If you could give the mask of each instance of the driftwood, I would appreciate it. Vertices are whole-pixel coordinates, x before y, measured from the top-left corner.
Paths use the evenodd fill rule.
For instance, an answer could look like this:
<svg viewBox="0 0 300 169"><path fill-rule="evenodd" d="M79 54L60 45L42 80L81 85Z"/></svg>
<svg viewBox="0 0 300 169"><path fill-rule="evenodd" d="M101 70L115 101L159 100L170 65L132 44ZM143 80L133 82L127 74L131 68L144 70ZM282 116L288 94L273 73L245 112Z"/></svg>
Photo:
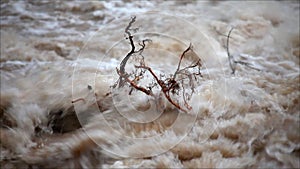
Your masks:
<svg viewBox="0 0 300 169"><path fill-rule="evenodd" d="M159 87L161 91L167 100L173 105L180 110L186 113L193 108L188 104L188 100L190 100L192 94L194 93L195 83L198 77L202 77L200 70L201 66L201 62L200 58L197 62L191 64L187 67L181 68L181 63L185 56L187 52L193 50L191 44L184 50L180 56L179 62L177 68L173 74L169 78L161 79L166 76L164 75L157 76L151 67L147 66L144 61L144 57L141 53L145 50L146 42L151 42L151 39L146 39L139 43L140 49L136 50L136 47L133 39L134 37L131 32L132 30L136 31L138 29L132 29L132 24L136 21L136 17L134 15L128 25L125 29L126 39L129 39L131 49L123 59L120 64L119 68L116 68L119 78L113 87L114 88L120 88L127 84L133 89L128 93L131 94L134 89L154 97L154 94L152 90L155 87ZM137 54L140 58L139 61L139 65L135 65L135 71L130 74L126 72L126 65L128 61L132 56ZM148 86L141 86L138 82L143 78L146 71L150 73L153 79L152 84ZM171 96L177 94L178 96L181 90L184 103L184 107L179 104L178 100L176 100ZM185 87L184 80L188 79L190 88L192 92L191 94L187 94ZM192 73L190 69L197 69L197 73Z"/></svg>

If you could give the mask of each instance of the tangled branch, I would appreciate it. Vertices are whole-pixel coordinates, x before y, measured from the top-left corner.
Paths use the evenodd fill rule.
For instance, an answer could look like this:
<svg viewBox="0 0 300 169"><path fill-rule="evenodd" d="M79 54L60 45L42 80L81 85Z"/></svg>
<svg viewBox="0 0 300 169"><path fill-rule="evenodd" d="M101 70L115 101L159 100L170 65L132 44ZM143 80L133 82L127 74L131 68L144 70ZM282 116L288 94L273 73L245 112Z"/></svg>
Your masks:
<svg viewBox="0 0 300 169"><path fill-rule="evenodd" d="M137 50L133 39L134 37L131 33L132 30L138 30L136 29L132 29L132 24L136 21L136 17L134 15L128 25L125 29L126 39L129 39L131 49L120 63L119 70L117 67L116 69L119 76L119 79L113 87L115 88L118 84L119 89L120 88L127 84L133 89L128 93L130 94L134 89L154 97L153 88L158 87L164 95L167 100L173 105L180 110L186 113L193 108L188 104L188 100L190 100L191 96L194 92L195 84L199 76L202 77L200 70L202 65L200 59L186 67L181 68L181 63L187 52L193 51L191 43L186 50L184 50L180 56L179 62L176 71L168 78L163 79L164 75L157 76L150 66L145 65L144 57L142 54L146 46L146 42L151 42L151 39L145 39L138 43L141 49ZM135 71L130 74L126 72L125 68L128 61L132 55L137 54L140 56L139 65L134 65ZM141 79L143 79L146 72L150 73L153 79L153 83L147 86L142 86L138 84ZM180 92L182 92L183 102L184 100L184 107L180 106L179 102L172 97L174 95L179 95ZM184 83L187 79L190 87L191 93L188 93L186 89L184 89L188 86ZM194 73L189 70L196 68L197 72Z"/></svg>

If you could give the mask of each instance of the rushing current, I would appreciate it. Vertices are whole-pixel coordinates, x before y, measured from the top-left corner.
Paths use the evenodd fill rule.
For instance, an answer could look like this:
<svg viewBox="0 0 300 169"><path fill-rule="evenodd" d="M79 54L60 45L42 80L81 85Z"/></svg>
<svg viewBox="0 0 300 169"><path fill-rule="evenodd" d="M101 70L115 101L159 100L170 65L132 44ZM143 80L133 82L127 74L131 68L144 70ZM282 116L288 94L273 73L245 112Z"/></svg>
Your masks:
<svg viewBox="0 0 300 169"><path fill-rule="evenodd" d="M0 70L1 75L0 100L1 168L193 168L300 168L300 79L299 75L300 43L300 1L250 1L246 2L232 1L126 1L25 1L1 0L1 47ZM177 88L178 92L171 94L171 100L187 111L182 111L168 100L150 72L146 70L139 77L135 71L142 58L144 62L161 80L172 76L178 67L180 57L189 46L191 47L182 60L181 67L186 67L198 60L201 64L200 70L201 74L195 83L186 83ZM135 83L146 88L151 86L152 95L148 95L134 88L128 83L123 86L116 87L119 77L120 64L132 48L126 29L135 15L136 20L129 28L137 52L142 46L142 41L149 38L142 53L136 52L127 62L125 70ZM184 93L189 92L188 99ZM186 68L183 72L189 75ZM178 79L179 84L184 82Z"/></svg>

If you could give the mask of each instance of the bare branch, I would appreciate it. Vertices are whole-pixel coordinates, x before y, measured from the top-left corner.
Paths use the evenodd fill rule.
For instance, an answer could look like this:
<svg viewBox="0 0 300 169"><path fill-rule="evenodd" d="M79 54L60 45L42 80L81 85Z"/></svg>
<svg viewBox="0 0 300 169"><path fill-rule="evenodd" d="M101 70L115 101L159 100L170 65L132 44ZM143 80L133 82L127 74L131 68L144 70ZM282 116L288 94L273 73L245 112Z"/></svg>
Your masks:
<svg viewBox="0 0 300 169"><path fill-rule="evenodd" d="M226 48L229 64L230 67L232 71L232 74L234 74L236 70L236 65L238 64L243 65L249 68L253 69L257 71L260 71L260 69L254 67L249 63L241 61L238 61L234 60L233 56L230 54L229 49L229 40L231 37L230 38L231 32L232 32L234 28L232 27L229 32L227 36L227 43Z"/></svg>
<svg viewBox="0 0 300 169"><path fill-rule="evenodd" d="M232 60L233 58L229 51L229 41L231 33L232 32L234 28L232 27L229 32L227 38L227 45L226 46L228 58L230 67L232 71L232 74L236 73L235 72L235 68L232 63Z"/></svg>
<svg viewBox="0 0 300 169"><path fill-rule="evenodd" d="M151 90L148 90L143 87L137 85L134 81L135 80L131 80L127 77L122 75L125 75L120 73L122 72L120 72L117 68L117 72L121 78L122 77L126 82L130 83L130 85L136 89L145 93L145 94L153 96L153 94Z"/></svg>
<svg viewBox="0 0 300 169"><path fill-rule="evenodd" d="M130 43L131 49L120 63L120 67L116 69L119 76L118 85L119 83L119 88L124 86L125 83L129 84L131 88L129 93L130 95L133 91L135 89L144 93L147 95L155 97L151 89L155 87L159 87L167 100L178 109L186 113L193 108L186 102L190 99L190 95L185 92L184 85L184 79L189 78L189 84L192 88L192 94L194 91L195 85L193 79L197 80L196 76L202 76L200 72L201 63L200 59L196 62L188 66L181 69L181 63L183 59L188 51L192 51L192 44L190 44L188 48L184 50L180 57L178 65L176 70L173 75L171 74L169 78L161 79L165 77L164 75L157 76L153 70L145 64L144 57L142 54L146 46L146 42L151 42L151 39L145 39L138 43L141 48L135 52L135 46L131 32L132 28L132 24L136 21L136 17L132 17L128 25L125 29L125 32ZM127 63L130 57L136 53L140 56L139 61L139 65L135 65L135 69L133 73L128 74L125 69ZM138 85L139 81L144 78L144 73L147 71L152 76L154 81L149 85L145 87ZM182 88L183 94L182 93L185 108L181 107L178 101L176 101L170 96L175 94L179 95L180 88ZM194 68L198 68L198 73L191 73L189 70ZM179 75L186 78L182 78L181 81L176 80L176 77ZM112 87L116 88L117 83Z"/></svg>
<svg viewBox="0 0 300 169"><path fill-rule="evenodd" d="M189 46L189 47L181 54L179 62L177 69L174 74L173 77L173 79L175 79L177 74L178 74L178 73L180 69L181 63L183 58L188 51L192 49L192 47L191 42Z"/></svg>
<svg viewBox="0 0 300 169"><path fill-rule="evenodd" d="M125 33L126 33L129 39L131 47L131 50L130 51L122 61L120 64L120 74L123 75L125 74L125 67L128 60L132 55L133 54L135 53L135 46L133 40L133 36L131 34L130 30L132 25L136 20L136 16L135 16L131 18L131 20L128 25L125 29ZM119 83L119 87L122 87L124 84L124 80L122 76L120 76Z"/></svg>

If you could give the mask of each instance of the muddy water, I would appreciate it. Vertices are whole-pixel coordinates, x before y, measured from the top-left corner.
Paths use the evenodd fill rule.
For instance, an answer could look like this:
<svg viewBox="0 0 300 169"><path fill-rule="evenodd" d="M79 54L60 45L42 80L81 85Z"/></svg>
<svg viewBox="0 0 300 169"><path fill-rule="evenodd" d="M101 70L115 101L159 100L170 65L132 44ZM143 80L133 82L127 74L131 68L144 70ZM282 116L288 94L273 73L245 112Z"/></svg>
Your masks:
<svg viewBox="0 0 300 169"><path fill-rule="evenodd" d="M1 2L1 56L0 60L1 82L1 168L91 168L128 167L215 168L236 167L255 168L259 167L276 168L299 168L300 153L299 70L300 44L299 33L299 3L295 1L285 2L250 2L188 1L146 2L116 1L112 2L92 1L87 2L81 1L9 1L5 0ZM188 55L183 64L201 59L201 72L203 76L197 84L195 91L189 103L193 109L187 113L180 112L158 93L155 97L150 97L138 92L128 95L128 88L114 90L110 87L118 78L116 68L130 49L129 41L124 36L124 30L133 15L138 17L132 28L140 28L133 34L137 47L139 41L148 38L152 40L143 53L147 65L151 66L157 74L169 74L176 70L179 56L191 43L194 51ZM238 64L235 75L231 74L226 51L227 33L233 28L230 40L230 52L236 60L250 64L254 69ZM129 64L126 68L128 72L134 68L134 64ZM133 57L129 63L136 63Z"/></svg>

